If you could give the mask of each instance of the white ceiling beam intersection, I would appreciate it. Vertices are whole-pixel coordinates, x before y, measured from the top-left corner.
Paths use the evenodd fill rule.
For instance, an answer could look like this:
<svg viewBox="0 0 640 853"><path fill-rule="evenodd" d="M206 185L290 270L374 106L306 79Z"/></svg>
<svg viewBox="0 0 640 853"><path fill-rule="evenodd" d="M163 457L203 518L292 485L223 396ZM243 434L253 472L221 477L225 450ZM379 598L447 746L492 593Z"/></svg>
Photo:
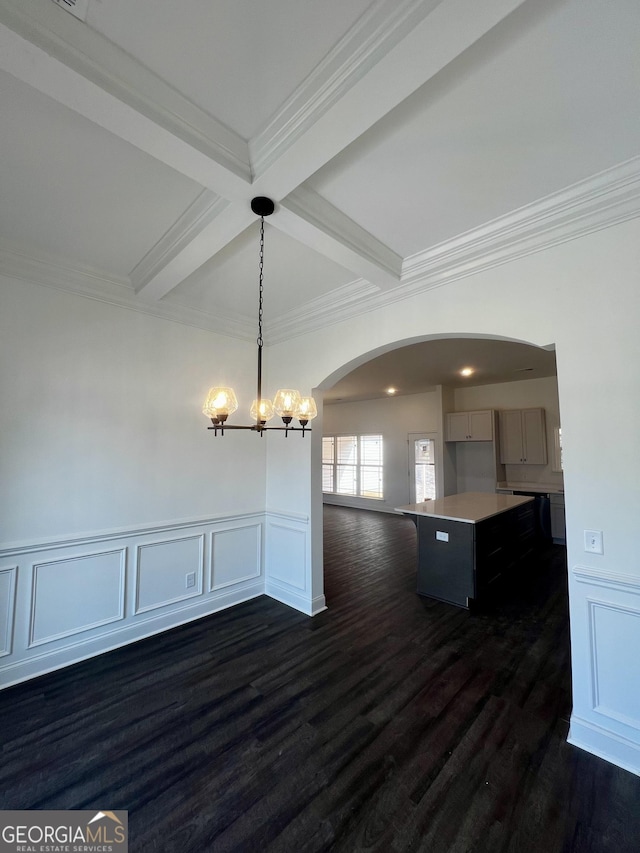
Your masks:
<svg viewBox="0 0 640 853"><path fill-rule="evenodd" d="M400 6L391 0L379 0L318 67L262 134L249 145L106 39L47 0L0 0L0 59L0 67L173 168L237 205L212 200L208 209L200 213L189 208L132 272L138 294L160 299L243 230L252 220L247 202L251 195L266 194L277 200L289 195L281 209L278 227L384 289L398 283L402 259L346 217L300 184L481 36L524 0L486 0L480 11L475 0L406 0ZM264 170L251 186L250 150Z"/></svg>

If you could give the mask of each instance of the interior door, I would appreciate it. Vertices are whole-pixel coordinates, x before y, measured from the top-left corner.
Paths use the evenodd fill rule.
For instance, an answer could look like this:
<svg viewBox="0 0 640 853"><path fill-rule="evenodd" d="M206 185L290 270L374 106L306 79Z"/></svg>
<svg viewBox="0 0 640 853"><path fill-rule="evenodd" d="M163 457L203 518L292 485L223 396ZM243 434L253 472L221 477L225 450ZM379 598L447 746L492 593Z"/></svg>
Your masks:
<svg viewBox="0 0 640 853"><path fill-rule="evenodd" d="M413 433L408 435L409 457L410 503L417 503L437 498L436 457L436 434L417 434Z"/></svg>

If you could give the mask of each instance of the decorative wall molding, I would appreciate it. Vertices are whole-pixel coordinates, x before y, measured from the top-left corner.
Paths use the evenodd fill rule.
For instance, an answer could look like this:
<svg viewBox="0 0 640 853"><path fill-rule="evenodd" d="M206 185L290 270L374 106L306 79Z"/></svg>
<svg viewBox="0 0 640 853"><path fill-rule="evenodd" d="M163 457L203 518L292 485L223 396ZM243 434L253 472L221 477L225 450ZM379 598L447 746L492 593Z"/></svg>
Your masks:
<svg viewBox="0 0 640 853"><path fill-rule="evenodd" d="M51 560L38 562L32 565L30 619L28 648L44 645L95 629L125 619L125 590L126 548L109 551L98 551L59 557ZM69 607L71 599L76 606Z"/></svg>
<svg viewBox="0 0 640 853"><path fill-rule="evenodd" d="M640 579L631 576L618 574L582 567L574 567L572 571L572 575L578 583L601 587L631 594L640 595Z"/></svg>
<svg viewBox="0 0 640 853"><path fill-rule="evenodd" d="M13 636L15 620L16 588L18 566L0 567L0 658L11 654L13 646Z"/></svg>
<svg viewBox="0 0 640 853"><path fill-rule="evenodd" d="M205 527L209 525L227 525L254 519L263 519L263 512L258 510L240 513L222 514L163 522L151 525L136 525L107 530L36 540L29 542L8 543L0 547L0 560L23 555L62 548L81 547L92 544L108 542L135 537L161 536L169 533Z"/></svg>
<svg viewBox="0 0 640 853"><path fill-rule="evenodd" d="M0 663L0 690L24 681L116 649L178 626L223 610L264 594L264 583L251 585L247 584L226 590L212 597L184 602L174 608L143 615L134 621L124 620L93 635L89 633L76 641L71 638L62 647L52 648L43 647L26 657L19 657L15 654Z"/></svg>
<svg viewBox="0 0 640 853"><path fill-rule="evenodd" d="M568 741L640 776L640 697L636 688L640 680L640 664L636 651L640 643L640 578L579 566L571 570L572 591L571 598L573 633L572 637L573 657L582 656L582 665L574 669L574 706Z"/></svg>
<svg viewBox="0 0 640 853"><path fill-rule="evenodd" d="M310 540L309 519L303 520L293 514L278 512L267 512L266 517L265 542L265 590L266 594L308 615L314 615L325 608L324 596L312 599L310 584L311 567L310 562Z"/></svg>
<svg viewBox="0 0 640 853"><path fill-rule="evenodd" d="M300 87L289 97L261 131L250 141L249 146L254 173L258 179L288 149L388 53L401 42L404 37L438 5L441 0L376 0L315 68Z"/></svg>
<svg viewBox="0 0 640 853"><path fill-rule="evenodd" d="M155 610L202 595L205 554L205 533L200 533L193 536L176 537L138 544L135 551L133 614L137 615ZM187 588L185 580L188 573L193 573L195 581L193 588Z"/></svg>
<svg viewBox="0 0 640 853"><path fill-rule="evenodd" d="M0 688L91 657L266 593L310 616L324 608L324 596L309 599L309 518L306 514L256 511L148 525L10 546L0 549L0 596ZM276 569L267 590L265 582L268 562ZM186 574L195 573L196 587L186 588ZM4 628L2 613L10 615ZM209 575L205 584L205 566Z"/></svg>
<svg viewBox="0 0 640 853"><path fill-rule="evenodd" d="M262 576L263 524L244 524L211 533L209 576L209 591L213 592L246 581L254 581Z"/></svg>
<svg viewBox="0 0 640 853"><path fill-rule="evenodd" d="M598 600L588 599L588 627L590 638L590 670L592 697L592 710L603 716L622 723L635 729L640 733L640 703L636 702L637 708L633 717L633 711L625 713L613 706L604 683L616 660L607 659L607 640L621 632L626 620L628 628L635 629L635 641L640 640L640 609ZM636 685L640 683L640 678L628 678L626 681ZM606 617L610 620L609 637L607 637ZM640 593L639 588L636 593Z"/></svg>

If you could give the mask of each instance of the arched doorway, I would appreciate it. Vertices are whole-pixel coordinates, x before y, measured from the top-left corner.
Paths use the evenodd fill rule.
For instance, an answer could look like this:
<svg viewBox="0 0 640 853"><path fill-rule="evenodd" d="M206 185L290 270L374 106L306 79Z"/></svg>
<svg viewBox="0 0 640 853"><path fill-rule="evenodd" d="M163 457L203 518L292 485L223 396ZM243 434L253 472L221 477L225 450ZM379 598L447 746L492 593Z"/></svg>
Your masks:
<svg viewBox="0 0 640 853"><path fill-rule="evenodd" d="M344 505L388 511L410 502L406 450L399 447L411 433L437 434L439 495L463 491L494 491L498 479L486 480L479 486L479 465L484 466L491 455L486 445L471 442L457 447L444 440L445 416L449 411L483 409L523 409L537 405L546 410L548 465L509 470L510 480L519 477L539 483L562 483L562 473L552 470L553 431L559 429L559 407L554 347L537 345L507 337L453 333L423 336L398 341L362 354L334 371L317 388L325 403L325 411L313 440L319 443L328 423L332 433L345 432L354 437L365 428L367 432L390 431L385 440L395 455L394 465L398 470L402 459L403 474L391 474L385 468L385 500L372 502L358 496L327 500ZM321 452L313 453L312 485L314 489L312 520L312 551L316 562L322 559L322 506L327 496L322 493ZM426 419L406 422L396 417L373 416L376 408L391 412L394 406L402 409L400 400L421 395L421 404L432 408ZM343 422L327 413L340 407L351 414ZM392 400L385 392L391 381L397 388ZM459 374L463 367L471 367L474 372L465 378ZM358 405L365 415L354 418L350 416ZM389 369L396 370L392 381Z"/></svg>

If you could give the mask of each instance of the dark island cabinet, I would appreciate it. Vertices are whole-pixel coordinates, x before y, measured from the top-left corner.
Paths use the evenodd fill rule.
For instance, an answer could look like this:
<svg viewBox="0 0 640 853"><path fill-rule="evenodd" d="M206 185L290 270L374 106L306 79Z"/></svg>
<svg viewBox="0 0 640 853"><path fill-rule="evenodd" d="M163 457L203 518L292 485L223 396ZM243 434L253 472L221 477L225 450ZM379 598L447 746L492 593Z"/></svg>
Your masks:
<svg viewBox="0 0 640 853"><path fill-rule="evenodd" d="M493 585L508 573L516 572L535 545L535 529L533 503L529 502L476 522L417 515L415 519L418 533L418 557L417 590L419 594L468 608L472 601L486 601L490 599Z"/></svg>

